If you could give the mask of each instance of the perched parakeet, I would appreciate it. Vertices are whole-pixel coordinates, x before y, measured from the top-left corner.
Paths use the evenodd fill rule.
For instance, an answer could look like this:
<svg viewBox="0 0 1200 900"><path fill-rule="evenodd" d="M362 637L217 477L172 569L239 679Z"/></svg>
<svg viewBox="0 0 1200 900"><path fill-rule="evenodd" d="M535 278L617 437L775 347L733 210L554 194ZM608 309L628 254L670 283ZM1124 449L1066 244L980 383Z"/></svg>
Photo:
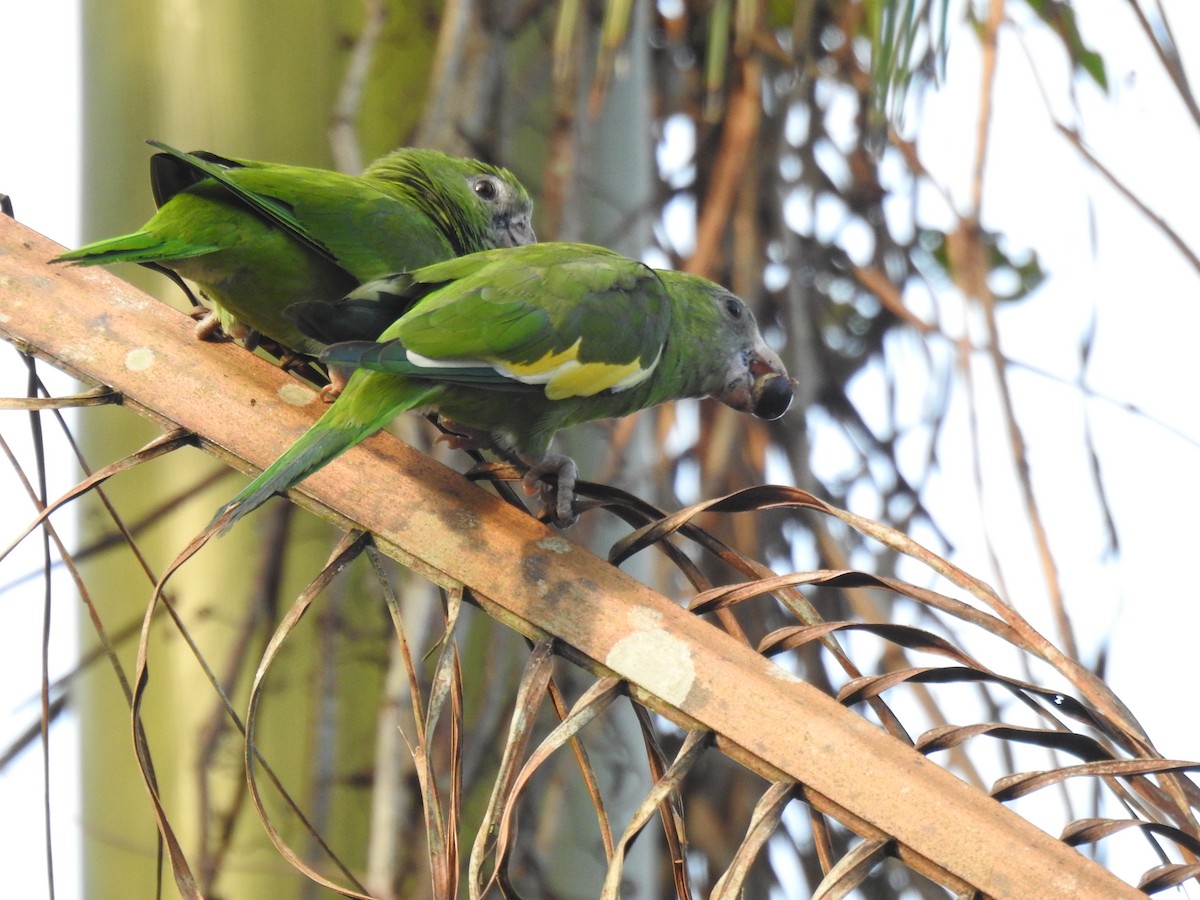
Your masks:
<svg viewBox="0 0 1200 900"><path fill-rule="evenodd" d="M473 254L361 286L344 303L379 302L407 309L377 340L332 344L321 356L331 365L354 368L343 393L304 435L213 519L224 520L222 531L277 492L285 491L407 410L434 410L460 430L530 467L525 480L528 489L540 488L554 520L563 525L572 522L576 463L549 450L556 430L589 420L622 416L671 400L709 395L740 411L771 419L782 416L792 400L792 385L777 354L767 347L746 304L726 289L697 276L652 268L608 250L583 244L545 243ZM294 312L303 323L304 306Z"/></svg>
<svg viewBox="0 0 1200 900"><path fill-rule="evenodd" d="M161 265L200 285L213 306L212 315L197 330L205 338L219 324L229 336L248 337L254 331L293 351L315 355L323 345L347 334L345 328L318 341L300 332L283 311L297 301L335 301L365 281L480 250L533 243L530 195L508 170L426 149L400 148L372 163L360 177L319 169L219 157L209 152L185 153L152 141L162 151L151 159L151 181L159 212L136 233L97 242L60 256L56 261L92 264L127 262ZM375 319L360 314L353 338L372 339L396 318Z"/></svg>

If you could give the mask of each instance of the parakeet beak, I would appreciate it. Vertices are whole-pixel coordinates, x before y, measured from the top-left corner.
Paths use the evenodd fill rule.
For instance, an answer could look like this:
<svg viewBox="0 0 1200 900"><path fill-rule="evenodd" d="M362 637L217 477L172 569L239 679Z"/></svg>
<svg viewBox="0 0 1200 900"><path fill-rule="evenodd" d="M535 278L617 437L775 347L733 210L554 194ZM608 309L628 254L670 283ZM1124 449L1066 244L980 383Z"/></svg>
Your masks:
<svg viewBox="0 0 1200 900"><path fill-rule="evenodd" d="M537 238L527 216L510 219L504 232L505 238L503 245L510 248L535 243Z"/></svg>
<svg viewBox="0 0 1200 900"><path fill-rule="evenodd" d="M782 416L792 404L794 381L789 377L779 356L759 338L754 347L743 354L741 362L721 393L715 397L740 412L748 412L762 419L773 420Z"/></svg>
<svg viewBox="0 0 1200 900"><path fill-rule="evenodd" d="M756 417L772 421L782 416L791 405L793 398L793 380L789 378L780 356L760 341L749 361L748 370L752 378L750 389L751 411Z"/></svg>
<svg viewBox="0 0 1200 900"><path fill-rule="evenodd" d="M754 403L752 412L757 417L767 420L779 419L789 408L793 400L793 390L794 380L786 375L772 372L755 380L752 386L751 393Z"/></svg>

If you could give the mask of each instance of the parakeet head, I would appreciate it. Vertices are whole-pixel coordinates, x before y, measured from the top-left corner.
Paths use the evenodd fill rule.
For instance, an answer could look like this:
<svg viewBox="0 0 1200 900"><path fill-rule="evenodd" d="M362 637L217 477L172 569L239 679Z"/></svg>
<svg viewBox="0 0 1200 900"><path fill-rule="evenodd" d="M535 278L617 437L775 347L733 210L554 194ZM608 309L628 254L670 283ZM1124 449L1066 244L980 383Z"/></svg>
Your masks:
<svg viewBox="0 0 1200 900"><path fill-rule="evenodd" d="M406 186L412 191L412 198L439 227L459 255L482 249L516 247L537 241L531 224L532 201L526 189L509 170L473 159L452 156L433 150L402 147L373 162L364 173L363 177Z"/></svg>
<svg viewBox="0 0 1200 900"><path fill-rule="evenodd" d="M776 419L783 415L791 404L793 383L777 353L765 344L753 314L741 299L724 288L698 276L677 272L659 271L674 298L687 298L688 317L700 364L713 366L711 396L740 412L747 412L764 419Z"/></svg>
<svg viewBox="0 0 1200 900"><path fill-rule="evenodd" d="M515 247L535 243L536 237L531 222L532 202L524 188L507 169L497 169L495 173L481 173L469 176L468 181L475 196L483 205L491 223L487 233L492 237L486 249Z"/></svg>

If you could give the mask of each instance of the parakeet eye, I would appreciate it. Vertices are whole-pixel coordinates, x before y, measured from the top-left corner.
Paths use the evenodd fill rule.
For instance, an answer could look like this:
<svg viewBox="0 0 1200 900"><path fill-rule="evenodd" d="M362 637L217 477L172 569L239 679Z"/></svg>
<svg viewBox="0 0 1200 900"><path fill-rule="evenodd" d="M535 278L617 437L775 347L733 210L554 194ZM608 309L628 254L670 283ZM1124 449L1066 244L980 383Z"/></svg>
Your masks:
<svg viewBox="0 0 1200 900"><path fill-rule="evenodd" d="M485 201L492 201L498 196L499 190L494 180L489 178L480 178L474 182L473 187L476 194Z"/></svg>
<svg viewBox="0 0 1200 900"><path fill-rule="evenodd" d="M724 303L725 311L732 319L737 320L742 317L744 310L743 304L736 298L730 297L725 299Z"/></svg>

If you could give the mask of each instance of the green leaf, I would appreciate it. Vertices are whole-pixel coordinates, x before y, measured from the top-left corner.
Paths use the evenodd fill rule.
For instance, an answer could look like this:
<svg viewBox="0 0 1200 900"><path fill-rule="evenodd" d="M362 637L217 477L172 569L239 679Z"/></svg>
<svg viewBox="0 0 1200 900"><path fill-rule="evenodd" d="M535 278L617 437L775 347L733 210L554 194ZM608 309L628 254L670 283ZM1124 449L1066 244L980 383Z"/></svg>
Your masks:
<svg viewBox="0 0 1200 900"><path fill-rule="evenodd" d="M1074 9L1070 4L1061 0L1025 0L1028 5L1061 39L1076 72L1082 71L1088 76L1104 91L1108 92L1108 82L1105 65L1102 56L1085 45L1078 28Z"/></svg>
<svg viewBox="0 0 1200 900"><path fill-rule="evenodd" d="M998 233L983 231L979 236L986 248L988 280L996 300L1002 302L1013 302L1027 298L1045 281L1046 273L1035 250L1029 249L1014 251L1010 250L1004 237ZM937 230L921 230L918 241L933 262L953 281L953 273L945 234Z"/></svg>
<svg viewBox="0 0 1200 900"><path fill-rule="evenodd" d="M947 50L947 24L949 0L867 0L864 6L863 29L870 41L872 50L871 69L872 103L870 115L873 122L882 123L886 117L897 120L915 75L932 60L934 70L940 75L943 71ZM927 34L925 41L917 40L923 27Z"/></svg>

